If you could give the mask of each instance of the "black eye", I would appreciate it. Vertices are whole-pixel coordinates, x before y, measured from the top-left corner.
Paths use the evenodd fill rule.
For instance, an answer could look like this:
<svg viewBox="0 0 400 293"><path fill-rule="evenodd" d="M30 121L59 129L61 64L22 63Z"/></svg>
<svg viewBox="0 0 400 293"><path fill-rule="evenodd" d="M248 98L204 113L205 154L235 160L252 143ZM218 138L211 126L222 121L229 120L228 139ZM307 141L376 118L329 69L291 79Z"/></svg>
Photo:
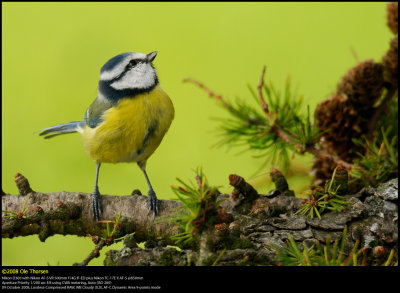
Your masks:
<svg viewBox="0 0 400 293"><path fill-rule="evenodd" d="M125 68L130 69L136 66L139 62L138 60L130 60L130 61L127 66L127 67Z"/></svg>

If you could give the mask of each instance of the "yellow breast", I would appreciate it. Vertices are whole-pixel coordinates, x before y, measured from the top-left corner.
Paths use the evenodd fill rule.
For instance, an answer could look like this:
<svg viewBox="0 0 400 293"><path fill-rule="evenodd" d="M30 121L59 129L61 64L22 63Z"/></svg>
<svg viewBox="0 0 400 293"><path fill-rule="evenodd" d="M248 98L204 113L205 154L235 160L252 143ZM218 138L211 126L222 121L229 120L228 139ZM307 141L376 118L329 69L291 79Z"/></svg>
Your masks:
<svg viewBox="0 0 400 293"><path fill-rule="evenodd" d="M168 96L158 84L151 92L138 95L132 98L124 98L118 101L117 106L105 111L102 118L103 122L95 128L91 128L86 126L82 133L84 146L85 150L91 158L98 162L107 162L111 163L124 162L136 162L145 161L157 148L168 129L174 117L174 109L171 101Z"/></svg>

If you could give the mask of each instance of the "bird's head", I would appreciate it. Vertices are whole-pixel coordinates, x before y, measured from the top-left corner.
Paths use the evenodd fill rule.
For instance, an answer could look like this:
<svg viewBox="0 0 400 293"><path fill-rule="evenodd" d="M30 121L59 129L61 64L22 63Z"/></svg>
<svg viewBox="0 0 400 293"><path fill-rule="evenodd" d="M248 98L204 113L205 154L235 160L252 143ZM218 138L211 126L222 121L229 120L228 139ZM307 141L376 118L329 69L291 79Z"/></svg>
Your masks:
<svg viewBox="0 0 400 293"><path fill-rule="evenodd" d="M134 52L122 53L112 58L105 63L101 69L100 74L100 83L105 83L113 89L118 91L129 90L145 90L154 87L158 82L158 80L155 68L152 66L152 62L157 55L157 51L156 51L146 54Z"/></svg>

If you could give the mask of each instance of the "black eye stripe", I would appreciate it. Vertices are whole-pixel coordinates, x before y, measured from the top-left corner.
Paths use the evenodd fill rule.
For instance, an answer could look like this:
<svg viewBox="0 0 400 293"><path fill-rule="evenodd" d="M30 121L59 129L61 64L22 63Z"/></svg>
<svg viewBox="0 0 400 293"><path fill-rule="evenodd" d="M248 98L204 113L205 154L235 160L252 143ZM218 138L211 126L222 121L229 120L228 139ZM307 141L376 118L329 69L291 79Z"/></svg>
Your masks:
<svg viewBox="0 0 400 293"><path fill-rule="evenodd" d="M146 60L138 59L133 59L131 60L130 60L126 67L126 70L128 70L136 66L140 63L144 63L145 61Z"/></svg>
<svg viewBox="0 0 400 293"><path fill-rule="evenodd" d="M137 60L130 60L129 65L134 66L135 66L140 62Z"/></svg>

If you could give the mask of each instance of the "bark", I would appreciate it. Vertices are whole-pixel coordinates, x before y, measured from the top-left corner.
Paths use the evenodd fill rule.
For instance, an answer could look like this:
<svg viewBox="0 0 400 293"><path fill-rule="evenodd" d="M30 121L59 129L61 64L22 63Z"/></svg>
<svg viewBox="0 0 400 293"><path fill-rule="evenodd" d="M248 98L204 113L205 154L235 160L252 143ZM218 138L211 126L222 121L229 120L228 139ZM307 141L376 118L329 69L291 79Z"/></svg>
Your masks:
<svg viewBox="0 0 400 293"><path fill-rule="evenodd" d="M391 249L394 249L394 260L398 260L398 209L397 205L398 191L398 180L394 179L376 188L365 188L355 195L347 195L346 199L355 203L342 212L329 212L322 215L320 221L317 217L312 219L293 214L301 204L301 199L283 194L271 199L266 195L261 195L254 203L251 209L246 211L237 208L235 201L230 199L223 202L223 206L233 219L224 229L202 231L198 249L184 249L179 251L169 247L158 246L143 250L139 248L131 248L126 244L121 251L108 251L105 263L109 265L215 265L223 266L242 265L277 265L279 261L275 247L286 247L286 241L290 233L298 244L304 241L308 247L317 242L325 243L329 235L331 242L341 239L344 227L348 228L345 251L349 254L358 239L360 248L364 247L369 256L365 264L370 265L381 262L387 258ZM376 254L375 248L381 249L385 252ZM228 194L219 196L229 198Z"/></svg>
<svg viewBox="0 0 400 293"><path fill-rule="evenodd" d="M2 210L19 212L26 202L25 217L21 219L15 218L10 218L4 219L5 214L3 211L2 238L12 238L16 236L26 236L36 234L40 237L41 241L45 241L47 237L55 234L85 236L90 235L102 235L106 227L106 223L99 223L94 220L92 215L90 206L91 202L91 194L84 193L62 192L45 194L45 193L32 192L25 195L2 195ZM172 243L168 238L174 234L174 229L169 222L156 223L160 218L174 212L181 204L175 201L159 200L160 214L154 219L148 208L147 197L141 195L121 196L116 196L102 195L101 200L103 211L101 216L101 220L115 221L115 218L121 213L121 224L119 228L119 235L123 235L135 232L135 236L138 241L145 241L149 239L159 238L166 239L168 243ZM38 213L37 208L40 207L42 211Z"/></svg>
<svg viewBox="0 0 400 293"><path fill-rule="evenodd" d="M375 188L368 187L353 195L345 195L346 199L354 203L342 212L325 212L320 219L316 218L311 219L295 214L301 203L301 199L294 197L291 193L273 192L266 195L259 194L254 201L233 199L230 195L222 194L218 197L226 199L221 205L229 215L230 220L202 232L199 245L177 249L166 246L174 244L169 237L177 233L176 228L164 218L174 213L182 205L177 201L160 200L160 213L154 220L148 210L147 197L139 195L123 196L102 196L103 215L102 219L113 220L121 212L121 225L117 230L118 237L125 236L123 249L107 251L104 265L275 265L279 262L274 246L285 248L289 233L297 243L305 242L308 247L318 241L324 243L329 235L331 241L341 238L343 229L347 227L346 251L349 252L358 239L360 246L372 251L376 247L383 247L385 253L368 259L370 265L375 262L377 257L387 257L390 250L394 249L394 260L398 260L398 180L394 179ZM20 212L26 200L26 207L23 217L4 218L3 212L2 238L9 238L37 234L43 242L50 236L56 234L85 236L89 235L102 235L106 224L93 221L90 209L91 194L65 192L44 194L32 191L25 195L2 195L2 210ZM136 243L146 241L145 249L138 248Z"/></svg>

